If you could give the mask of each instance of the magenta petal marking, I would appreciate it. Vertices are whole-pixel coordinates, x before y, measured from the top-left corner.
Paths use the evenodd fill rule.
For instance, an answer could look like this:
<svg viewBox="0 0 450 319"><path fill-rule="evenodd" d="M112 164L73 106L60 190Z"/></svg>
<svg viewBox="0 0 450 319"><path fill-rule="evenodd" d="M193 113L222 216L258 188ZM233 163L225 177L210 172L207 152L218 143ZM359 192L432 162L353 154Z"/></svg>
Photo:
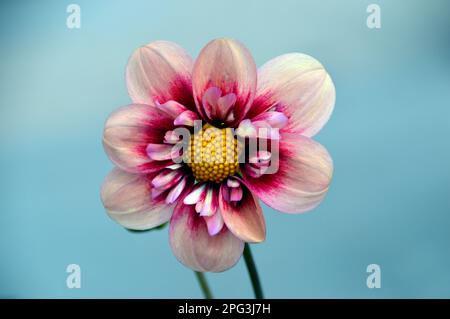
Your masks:
<svg viewBox="0 0 450 319"><path fill-rule="evenodd" d="M217 210L216 213L211 216L205 216L204 218L206 222L209 235L214 236L218 234L222 229L224 224L224 221L220 212L220 210Z"/></svg>
<svg viewBox="0 0 450 319"><path fill-rule="evenodd" d="M288 117L281 112L273 111L267 111L269 112L265 112L258 115L252 119L253 122L257 121L261 121L265 122L271 127L276 128L280 128L280 129L286 126L288 122Z"/></svg>
<svg viewBox="0 0 450 319"><path fill-rule="evenodd" d="M205 195L205 190L206 184L202 183L199 183L194 186L192 191L185 197L183 202L187 205L191 205L195 204L204 199Z"/></svg>
<svg viewBox="0 0 450 319"><path fill-rule="evenodd" d="M190 126L194 126L194 121L199 119L198 115L194 112L189 110L183 112L176 117L174 121L174 125L181 125Z"/></svg>
<svg viewBox="0 0 450 319"><path fill-rule="evenodd" d="M240 186L238 187L231 188L230 198L230 202L231 201L237 202L241 200L243 196L243 191L241 187Z"/></svg>
<svg viewBox="0 0 450 319"><path fill-rule="evenodd" d="M166 198L166 203L171 204L175 202L183 191L186 185L187 179L187 177L184 177L178 184L178 185L173 188L172 189L169 193Z"/></svg>

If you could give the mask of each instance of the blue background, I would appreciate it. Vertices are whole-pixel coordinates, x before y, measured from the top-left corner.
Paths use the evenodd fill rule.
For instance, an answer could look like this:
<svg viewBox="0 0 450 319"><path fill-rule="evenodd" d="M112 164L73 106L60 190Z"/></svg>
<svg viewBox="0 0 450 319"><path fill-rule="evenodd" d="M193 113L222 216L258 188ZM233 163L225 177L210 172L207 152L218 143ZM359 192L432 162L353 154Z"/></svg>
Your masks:
<svg viewBox="0 0 450 319"><path fill-rule="evenodd" d="M67 29L66 24L68 1L13 1L0 4L0 143L0 297L57 297L68 298L91 297L203 297L192 272L179 264L169 249L167 230L142 234L129 233L107 218L99 198L99 189L104 177L112 167L101 146L103 124L110 112L129 102L124 81L124 71L129 55L139 46L158 39L176 41L195 56L209 40L223 35L243 41L253 53L257 66L280 54L296 51L313 55L327 67L337 87L337 102L331 120L316 138L329 150L335 162L335 173L328 196L318 209L304 215L285 215L264 207L268 231L267 242L252 247L267 297L450 297L450 46L450 3L446 1L239 1L79 1L75 2L81 6L81 29ZM224 273L207 275L216 297L253 297L243 259L236 267ZM366 27L366 6L373 2L381 5L382 29L372 30ZM72 263L80 264L82 272L82 289L66 289L66 266ZM368 289L366 285L366 266L373 263L380 264L382 273L382 289Z"/></svg>

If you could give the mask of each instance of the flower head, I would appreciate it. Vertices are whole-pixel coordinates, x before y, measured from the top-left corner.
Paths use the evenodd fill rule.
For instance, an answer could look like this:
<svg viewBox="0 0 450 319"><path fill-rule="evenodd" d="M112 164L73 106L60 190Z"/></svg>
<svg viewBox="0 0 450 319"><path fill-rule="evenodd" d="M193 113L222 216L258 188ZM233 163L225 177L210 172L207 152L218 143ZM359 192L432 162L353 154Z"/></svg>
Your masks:
<svg viewBox="0 0 450 319"><path fill-rule="evenodd" d="M327 192L333 169L332 160L324 147L311 139L323 126L331 115L335 100L335 89L330 77L321 64L312 57L297 53L283 55L269 61L257 70L250 52L239 42L229 39L216 39L207 44L195 61L178 45L165 41L153 42L136 50L130 58L126 71L126 82L133 104L121 108L111 114L105 125L103 140L105 150L112 162L117 166L106 178L101 191L102 201L110 217L126 228L140 230L156 227L169 221L170 244L177 259L187 266L198 271L223 271L231 267L239 260L246 242L262 242L266 235L265 220L257 198L278 211L290 213L301 213L312 209L319 204Z"/></svg>

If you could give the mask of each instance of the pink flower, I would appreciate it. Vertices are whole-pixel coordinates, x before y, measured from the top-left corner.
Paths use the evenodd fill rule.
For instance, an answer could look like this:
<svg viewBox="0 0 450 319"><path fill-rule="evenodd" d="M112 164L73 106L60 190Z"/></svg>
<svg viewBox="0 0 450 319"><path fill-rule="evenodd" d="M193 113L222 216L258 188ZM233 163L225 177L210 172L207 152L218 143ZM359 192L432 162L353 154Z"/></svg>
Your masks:
<svg viewBox="0 0 450 319"><path fill-rule="evenodd" d="M301 213L312 209L320 203L328 190L333 170L332 160L324 147L311 139L329 119L335 103L335 90L331 78L320 63L312 57L298 53L286 54L271 60L258 69L249 51L238 41L227 39L216 39L207 44L194 62L185 50L171 42L157 41L137 49L130 58L126 71L126 82L133 104L120 108L111 115L105 125L103 140L105 150L111 160L117 166L107 177L101 189L102 201L110 217L127 229L146 230L170 222L170 245L178 260L194 270L220 272L232 267L240 258L245 242L260 242L265 239L266 231L264 217L257 198L276 210L288 213ZM241 153L245 153L251 141L264 141L273 148L249 150L242 163L237 160ZM188 140L183 150L173 146L180 145L179 127L194 133ZM204 125L200 131L194 132L194 122L200 120ZM214 150L211 137L212 133L222 146ZM231 129L244 139L238 140ZM194 137L203 138L199 143Z"/></svg>

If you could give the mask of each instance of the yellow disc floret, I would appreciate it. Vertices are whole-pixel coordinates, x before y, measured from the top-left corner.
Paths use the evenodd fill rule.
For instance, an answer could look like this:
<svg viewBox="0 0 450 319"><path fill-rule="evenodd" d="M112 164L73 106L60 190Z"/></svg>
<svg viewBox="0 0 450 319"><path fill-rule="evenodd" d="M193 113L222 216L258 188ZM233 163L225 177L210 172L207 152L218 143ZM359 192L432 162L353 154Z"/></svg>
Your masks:
<svg viewBox="0 0 450 319"><path fill-rule="evenodd" d="M234 175L238 171L239 165L238 160L240 148L240 144L234 136L232 129L228 128L219 129L206 123L201 130L192 135L184 159L191 169L196 180L200 182L205 181L210 181L218 183L227 177Z"/></svg>

